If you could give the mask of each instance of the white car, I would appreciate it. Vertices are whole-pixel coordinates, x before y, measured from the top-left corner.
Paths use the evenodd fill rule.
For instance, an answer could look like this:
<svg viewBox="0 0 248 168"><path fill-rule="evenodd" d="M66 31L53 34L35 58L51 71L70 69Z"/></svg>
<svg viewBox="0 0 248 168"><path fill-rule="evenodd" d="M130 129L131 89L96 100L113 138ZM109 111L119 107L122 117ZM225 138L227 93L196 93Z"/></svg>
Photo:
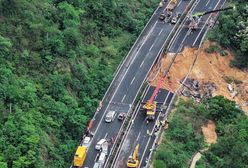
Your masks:
<svg viewBox="0 0 248 168"><path fill-rule="evenodd" d="M89 147L89 146L91 139L90 137L85 137L83 141L82 146L84 146Z"/></svg>
<svg viewBox="0 0 248 168"><path fill-rule="evenodd" d="M116 113L115 111L110 111L106 114L105 118L105 122L109 123L113 121Z"/></svg>
<svg viewBox="0 0 248 168"><path fill-rule="evenodd" d="M104 142L106 142L106 139L100 139L102 140L98 141L95 147L96 150L100 150L101 149Z"/></svg>

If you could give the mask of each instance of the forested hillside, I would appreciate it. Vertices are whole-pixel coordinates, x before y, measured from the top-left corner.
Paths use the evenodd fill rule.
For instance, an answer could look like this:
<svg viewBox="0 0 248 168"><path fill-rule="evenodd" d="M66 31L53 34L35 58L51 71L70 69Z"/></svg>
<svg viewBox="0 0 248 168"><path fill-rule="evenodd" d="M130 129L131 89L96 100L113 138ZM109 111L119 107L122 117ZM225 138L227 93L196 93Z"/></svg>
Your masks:
<svg viewBox="0 0 248 168"><path fill-rule="evenodd" d="M247 68L248 66L248 28L247 30L248 24L248 1L246 0L231 0L231 5L235 5L235 6L234 10L230 10L225 12L220 15L219 20L219 24L216 28L212 30L210 37L211 40L214 40L225 46L226 46L232 49L236 56L236 59L231 64L240 68Z"/></svg>
<svg viewBox="0 0 248 168"><path fill-rule="evenodd" d="M202 126L207 123L209 119L213 121L217 124L217 134L218 136L217 143L212 145L204 152L202 152L202 158L197 163L196 168L247 168L248 162L248 120L243 111L236 107L235 102L226 99L222 96L217 96L206 100L202 103L196 103L191 100L184 101L180 100L178 104L174 115L169 124L169 128L165 133L163 141L159 146L155 155L154 168L188 168L193 154L209 146L204 141L202 133Z"/></svg>
<svg viewBox="0 0 248 168"><path fill-rule="evenodd" d="M137 0L124 1L120 0L103 0L97 1L85 0L0 0L0 136L0 168L20 168L39 167L58 168L69 167L75 149L80 140L87 123L93 115L98 104L110 82L114 71L131 46L151 15L157 3L153 1Z"/></svg>

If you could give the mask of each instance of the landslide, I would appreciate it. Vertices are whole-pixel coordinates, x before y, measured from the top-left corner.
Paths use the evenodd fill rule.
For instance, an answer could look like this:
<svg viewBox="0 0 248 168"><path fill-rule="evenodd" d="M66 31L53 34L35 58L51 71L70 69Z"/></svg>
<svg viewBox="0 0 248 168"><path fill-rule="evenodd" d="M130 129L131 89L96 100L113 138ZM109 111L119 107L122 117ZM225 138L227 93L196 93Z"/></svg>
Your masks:
<svg viewBox="0 0 248 168"><path fill-rule="evenodd" d="M246 104L248 101L248 72L230 66L230 62L234 59L234 55L227 49L221 48L222 52L226 52L226 55L221 57L220 52L207 53L206 50L212 45L217 45L212 42L206 41L200 49L186 47L182 52L178 54L173 64L168 73L165 81L161 87L174 92L181 86L180 82L189 72L189 78L195 79L201 83L211 82L215 84L218 88L214 91L213 95L222 95L227 98L236 102L246 113L248 116L248 105ZM151 85L155 86L165 70L167 69L175 53L167 53L161 60L159 65L154 67L148 77L148 81ZM227 87L228 84L231 84L232 88L237 92L237 96L233 97ZM197 55L197 59L193 67L191 72L188 71Z"/></svg>

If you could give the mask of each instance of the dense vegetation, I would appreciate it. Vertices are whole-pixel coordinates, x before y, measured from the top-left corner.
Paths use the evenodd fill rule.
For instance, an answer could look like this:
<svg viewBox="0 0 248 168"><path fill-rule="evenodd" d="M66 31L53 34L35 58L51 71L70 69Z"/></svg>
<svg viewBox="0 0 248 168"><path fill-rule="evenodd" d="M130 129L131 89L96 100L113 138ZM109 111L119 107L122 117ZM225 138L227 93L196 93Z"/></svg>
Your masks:
<svg viewBox="0 0 248 168"><path fill-rule="evenodd" d="M125 55L155 8L155 2L140 0L125 1L119 0L103 0L97 1L85 0L0 0L0 164L0 168L56 167L69 167L75 149L82 135L88 121L93 115L98 104L111 80L114 70Z"/></svg>
<svg viewBox="0 0 248 168"><path fill-rule="evenodd" d="M248 33L247 29L248 25L248 1L246 0L234 0L230 3L235 5L236 8L234 10L230 10L222 13L219 18L219 24L216 28L211 31L210 39L214 40L225 46L227 46L231 48L235 54L236 55L236 59L231 64L240 68L247 68L248 66Z"/></svg>
<svg viewBox="0 0 248 168"><path fill-rule="evenodd" d="M178 104L174 115L169 125L169 129L165 133L164 138L155 155L154 168L188 168L190 160L194 153L205 147L201 130L201 126L209 119L214 120L217 124L217 130L218 140L216 144L210 147L206 153L203 153L203 159L197 164L196 168L223 168L230 167L245 168L248 164L248 143L247 145L248 137L248 118L244 115L243 111L236 107L235 103L221 96L216 96L200 104L197 104L190 100L186 101L181 100Z"/></svg>

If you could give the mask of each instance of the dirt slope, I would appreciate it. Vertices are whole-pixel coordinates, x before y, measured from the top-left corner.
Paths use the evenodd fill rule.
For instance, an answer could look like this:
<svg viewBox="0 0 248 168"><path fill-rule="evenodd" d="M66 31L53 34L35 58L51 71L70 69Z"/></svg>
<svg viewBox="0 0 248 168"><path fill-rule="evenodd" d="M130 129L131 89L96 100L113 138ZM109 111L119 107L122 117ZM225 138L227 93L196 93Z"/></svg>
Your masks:
<svg viewBox="0 0 248 168"><path fill-rule="evenodd" d="M162 87L175 92L180 85L180 80L184 78L187 75L190 68L196 55L198 55L196 62L189 77L196 79L201 82L214 82L218 89L214 93L214 95L222 95L229 99L236 101L244 111L248 114L248 106L244 104L248 101L248 71L242 71L236 68L232 68L229 66L230 62L233 58L231 51L225 50L228 56L222 56L218 53L207 54L204 49L208 48L211 43L206 41L203 46L200 50L193 48L185 48L182 53L179 54L170 70L164 83ZM154 67L149 76L148 80L152 85L156 86L158 80L169 64L173 55L174 54L170 53L165 55L161 61L161 67ZM235 91L239 94L233 98L227 87L228 81L236 81L232 82L232 86Z"/></svg>
<svg viewBox="0 0 248 168"><path fill-rule="evenodd" d="M208 144L213 144L217 142L217 135L215 131L216 127L215 123L213 121L209 120L207 124L204 126L202 126L202 130L205 140Z"/></svg>

